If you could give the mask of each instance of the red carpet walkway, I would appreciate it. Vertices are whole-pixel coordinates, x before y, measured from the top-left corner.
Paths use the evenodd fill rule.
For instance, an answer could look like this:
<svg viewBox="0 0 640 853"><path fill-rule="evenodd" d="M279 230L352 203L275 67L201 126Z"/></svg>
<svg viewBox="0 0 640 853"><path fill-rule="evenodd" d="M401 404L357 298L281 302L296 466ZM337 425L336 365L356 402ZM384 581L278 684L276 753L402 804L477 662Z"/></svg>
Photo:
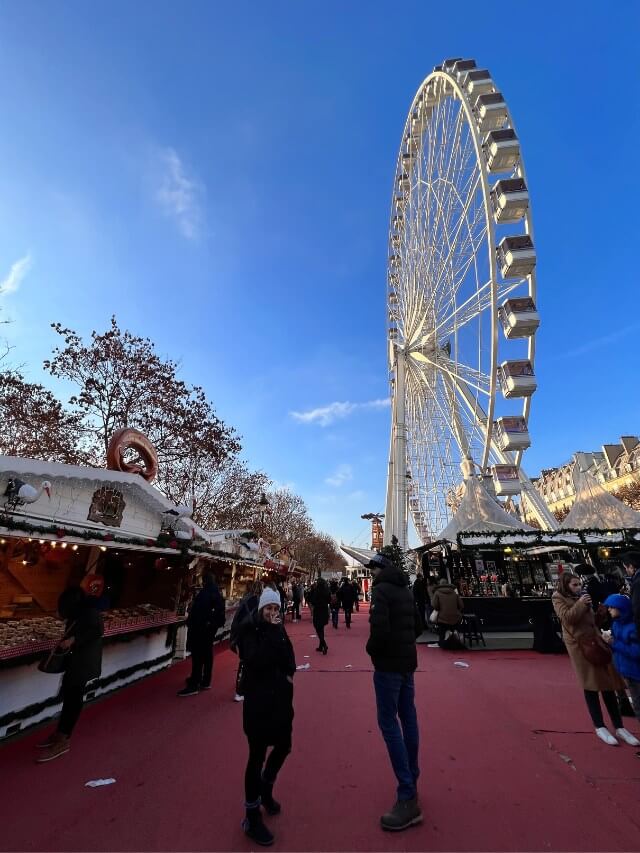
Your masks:
<svg viewBox="0 0 640 853"><path fill-rule="evenodd" d="M352 632L328 629L329 656L317 655L307 610L303 622L289 627L299 664L309 661L312 669L296 674L294 748L275 790L284 812L268 822L277 835L276 849L284 851L539 851L637 851L640 847L640 758L631 747L610 748L600 743L593 733L567 658L548 658L528 652L447 653L419 646L417 702L421 728L421 795L425 824L394 836L380 831L378 817L394 801L394 781L375 719L370 664L364 651L368 613L355 614ZM38 731L0 747L0 849L20 851L249 851L251 847L240 828L245 745L241 729L241 706L232 702L236 657L225 650L215 660L215 689L192 698L176 699L188 666L184 663L84 709L71 753L45 766L33 764ZM84 782L101 777L116 777L114 786L89 789ZM455 659L468 660L470 669L455 668Z"/></svg>

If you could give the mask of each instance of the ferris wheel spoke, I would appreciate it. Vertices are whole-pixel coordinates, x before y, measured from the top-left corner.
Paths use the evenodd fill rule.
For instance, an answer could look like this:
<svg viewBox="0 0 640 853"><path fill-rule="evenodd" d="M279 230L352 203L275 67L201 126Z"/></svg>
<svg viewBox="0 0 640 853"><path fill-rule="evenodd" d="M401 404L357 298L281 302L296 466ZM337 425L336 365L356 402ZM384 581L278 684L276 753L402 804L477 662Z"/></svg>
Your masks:
<svg viewBox="0 0 640 853"><path fill-rule="evenodd" d="M477 291L470 296L453 311L440 320L431 332L423 337L419 344L425 347L432 339L439 340L445 339L481 315L490 308L492 303L491 282L489 281L480 286ZM501 302L512 292L528 282L521 279L516 281L500 282L497 293L497 301Z"/></svg>

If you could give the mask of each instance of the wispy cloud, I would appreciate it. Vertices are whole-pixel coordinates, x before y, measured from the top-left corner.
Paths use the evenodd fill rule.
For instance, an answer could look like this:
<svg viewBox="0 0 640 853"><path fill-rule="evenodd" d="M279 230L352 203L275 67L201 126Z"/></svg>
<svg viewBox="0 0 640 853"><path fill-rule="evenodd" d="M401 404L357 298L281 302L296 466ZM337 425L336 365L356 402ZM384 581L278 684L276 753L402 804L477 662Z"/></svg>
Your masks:
<svg viewBox="0 0 640 853"><path fill-rule="evenodd" d="M310 424L316 423L323 427L328 426L338 420L345 419L355 412L363 410L380 409L387 408L390 404L390 400L387 398L358 403L350 402L333 402L325 406L302 412L291 411L290 415L293 419L301 423Z"/></svg>
<svg viewBox="0 0 640 853"><path fill-rule="evenodd" d="M589 340L580 346L560 354L553 359L553 361L580 356L602 347L605 347L615 342L640 329L640 323L634 323L611 333L600 337Z"/></svg>
<svg viewBox="0 0 640 853"><path fill-rule="evenodd" d="M184 237L190 240L196 240L200 233L203 215L202 208L202 199L204 188L200 181L189 174L183 162L173 147L166 147L159 152L159 168L158 183L155 193L155 199L164 214L174 220Z"/></svg>
<svg viewBox="0 0 640 853"><path fill-rule="evenodd" d="M325 483L331 486L338 488L353 479L353 474L352 467L348 464L340 464L330 476L325 479Z"/></svg>
<svg viewBox="0 0 640 853"><path fill-rule="evenodd" d="M5 295L15 293L20 287L24 279L32 267L32 260L30 254L28 254L14 263L13 263L7 276L0 283L0 294Z"/></svg>

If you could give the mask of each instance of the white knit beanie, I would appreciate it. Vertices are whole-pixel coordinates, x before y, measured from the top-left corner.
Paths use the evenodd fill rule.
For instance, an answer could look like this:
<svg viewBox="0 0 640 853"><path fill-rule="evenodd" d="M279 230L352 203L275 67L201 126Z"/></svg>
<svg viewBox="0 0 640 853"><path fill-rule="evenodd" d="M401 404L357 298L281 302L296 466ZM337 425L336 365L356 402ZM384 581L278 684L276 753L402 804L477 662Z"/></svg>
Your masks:
<svg viewBox="0 0 640 853"><path fill-rule="evenodd" d="M258 610L260 610L268 604L276 604L279 608L281 605L281 599L279 593L267 586L262 593L260 599L259 598Z"/></svg>

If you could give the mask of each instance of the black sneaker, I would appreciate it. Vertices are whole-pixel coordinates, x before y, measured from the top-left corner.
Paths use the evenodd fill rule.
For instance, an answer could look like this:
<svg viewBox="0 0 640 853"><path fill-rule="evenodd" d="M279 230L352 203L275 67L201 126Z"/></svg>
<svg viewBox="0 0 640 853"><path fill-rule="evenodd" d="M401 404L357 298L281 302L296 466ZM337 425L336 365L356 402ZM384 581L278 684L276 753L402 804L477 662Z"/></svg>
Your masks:
<svg viewBox="0 0 640 853"><path fill-rule="evenodd" d="M260 812L260 806L256 809L247 810L247 816L242 822L242 827L246 835L255 841L259 846L271 846L274 842L275 838L263 822Z"/></svg>
<svg viewBox="0 0 640 853"><path fill-rule="evenodd" d="M201 690L211 690L212 688L211 684L201 684L199 688Z"/></svg>
<svg viewBox="0 0 640 853"><path fill-rule="evenodd" d="M389 831L401 831L422 822L423 816L416 797L409 800L398 800L392 809L381 817L380 821L383 829Z"/></svg>
<svg viewBox="0 0 640 853"><path fill-rule="evenodd" d="M177 693L177 697L184 697L196 695L199 693L199 689L191 687L186 687Z"/></svg>

